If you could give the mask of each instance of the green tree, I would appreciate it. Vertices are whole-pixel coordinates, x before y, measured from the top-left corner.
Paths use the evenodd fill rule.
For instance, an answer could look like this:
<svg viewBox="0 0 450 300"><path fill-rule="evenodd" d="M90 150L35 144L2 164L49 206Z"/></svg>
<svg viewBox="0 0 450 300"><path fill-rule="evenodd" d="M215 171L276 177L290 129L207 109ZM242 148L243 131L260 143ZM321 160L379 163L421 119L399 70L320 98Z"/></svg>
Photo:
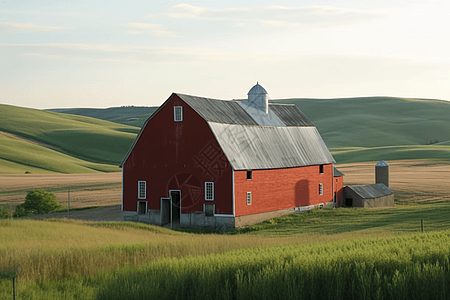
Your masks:
<svg viewBox="0 0 450 300"><path fill-rule="evenodd" d="M57 209L62 207L57 201L55 195L42 189L38 189L36 190L32 190L28 192L26 196L25 201L22 205L26 211L34 211L38 214L42 214L51 212Z"/></svg>

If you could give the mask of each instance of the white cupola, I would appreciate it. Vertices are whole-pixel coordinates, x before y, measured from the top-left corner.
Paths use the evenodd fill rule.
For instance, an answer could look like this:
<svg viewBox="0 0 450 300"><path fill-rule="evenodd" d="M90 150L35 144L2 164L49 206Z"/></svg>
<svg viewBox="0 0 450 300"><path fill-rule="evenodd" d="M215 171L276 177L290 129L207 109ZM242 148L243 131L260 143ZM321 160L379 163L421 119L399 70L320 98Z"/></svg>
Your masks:
<svg viewBox="0 0 450 300"><path fill-rule="evenodd" d="M257 84L252 87L248 93L248 103L253 105L267 114L269 113L269 105L268 101L269 99L267 91L257 82Z"/></svg>

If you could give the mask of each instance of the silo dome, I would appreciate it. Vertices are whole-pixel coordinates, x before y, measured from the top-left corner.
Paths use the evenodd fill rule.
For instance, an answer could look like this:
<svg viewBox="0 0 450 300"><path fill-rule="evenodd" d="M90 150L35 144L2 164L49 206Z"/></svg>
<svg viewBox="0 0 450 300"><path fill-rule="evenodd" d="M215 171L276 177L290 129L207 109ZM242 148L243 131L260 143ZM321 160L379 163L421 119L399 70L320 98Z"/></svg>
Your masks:
<svg viewBox="0 0 450 300"><path fill-rule="evenodd" d="M255 85L249 90L248 95L253 94L268 94L266 90L257 82L257 84Z"/></svg>
<svg viewBox="0 0 450 300"><path fill-rule="evenodd" d="M252 87L248 93L248 102L252 104L256 109L261 110L265 113L268 114L269 110L269 105L268 100L269 100L267 91L257 82L257 84Z"/></svg>

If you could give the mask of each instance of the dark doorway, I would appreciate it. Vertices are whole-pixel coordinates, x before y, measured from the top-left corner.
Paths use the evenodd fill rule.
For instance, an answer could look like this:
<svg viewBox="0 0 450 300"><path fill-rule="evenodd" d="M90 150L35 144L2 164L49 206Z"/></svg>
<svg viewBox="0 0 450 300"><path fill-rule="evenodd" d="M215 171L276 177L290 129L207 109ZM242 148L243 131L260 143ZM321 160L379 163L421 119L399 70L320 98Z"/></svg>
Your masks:
<svg viewBox="0 0 450 300"><path fill-rule="evenodd" d="M178 222L180 221L181 209L181 191L170 191L170 196L172 203L172 221L174 222Z"/></svg>
<svg viewBox="0 0 450 300"><path fill-rule="evenodd" d="M348 207L352 207L353 205L353 198L346 198L345 201L345 206Z"/></svg>
<svg viewBox="0 0 450 300"><path fill-rule="evenodd" d="M161 198L161 225L166 225L164 224L170 223L170 198Z"/></svg>

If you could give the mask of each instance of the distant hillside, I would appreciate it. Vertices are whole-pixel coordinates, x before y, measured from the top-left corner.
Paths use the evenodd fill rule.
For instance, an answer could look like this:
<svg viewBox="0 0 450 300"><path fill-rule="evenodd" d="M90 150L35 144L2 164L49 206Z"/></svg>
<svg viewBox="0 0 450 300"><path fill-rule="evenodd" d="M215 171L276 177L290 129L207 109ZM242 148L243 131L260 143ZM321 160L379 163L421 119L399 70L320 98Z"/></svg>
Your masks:
<svg viewBox="0 0 450 300"><path fill-rule="evenodd" d="M275 100L278 102L295 104L307 115L318 129L329 148L342 147L372 147L406 145L425 145L431 142L445 142L450 141L450 102L444 101L395 98L390 97L366 97L362 98L322 99L301 99Z"/></svg>
<svg viewBox="0 0 450 300"><path fill-rule="evenodd" d="M54 172L71 173L102 171L120 171L118 166L129 148L139 130L139 128L81 116L61 114L47 111L4 105L0 105L0 172L5 174L7 169L11 170L20 165Z"/></svg>
<svg viewBox="0 0 450 300"><path fill-rule="evenodd" d="M148 107L125 106L121 107L113 107L104 109L90 108L72 108L65 109L63 108L51 109L47 110L60 113L78 115L96 118L117 123L131 126L142 127L147 118L156 111L159 107Z"/></svg>

